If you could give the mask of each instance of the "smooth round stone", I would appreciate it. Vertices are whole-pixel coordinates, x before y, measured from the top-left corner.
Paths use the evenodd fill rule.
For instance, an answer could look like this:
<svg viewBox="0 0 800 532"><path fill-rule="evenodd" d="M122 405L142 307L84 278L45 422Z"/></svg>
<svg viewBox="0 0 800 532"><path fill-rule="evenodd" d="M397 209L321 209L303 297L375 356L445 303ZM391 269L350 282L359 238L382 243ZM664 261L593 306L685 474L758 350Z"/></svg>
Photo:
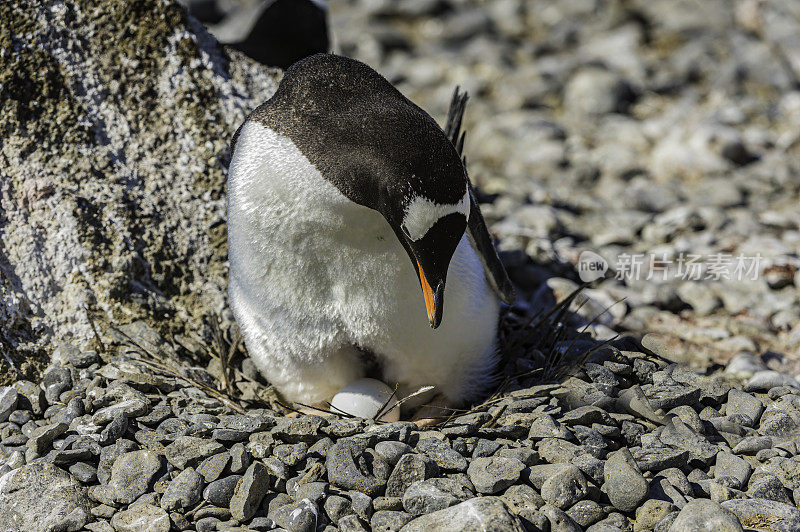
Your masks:
<svg viewBox="0 0 800 532"><path fill-rule="evenodd" d="M478 492L486 494L493 494L505 490L519 480L522 471L525 467L522 462L514 458L492 457L481 457L473 460L468 469L468 476Z"/></svg>
<svg viewBox="0 0 800 532"><path fill-rule="evenodd" d="M168 532L170 529L170 519L166 511L158 507L148 504L138 504L126 510L116 513L111 520L111 524L116 531L123 532L132 532L145 530L149 532Z"/></svg>
<svg viewBox="0 0 800 532"><path fill-rule="evenodd" d="M399 421L399 408L393 408L398 402L397 398L392 396L393 390L386 384L375 379L364 378L354 381L341 389L333 398L331 402L334 411L340 411L360 418L373 419L386 403L385 413L379 418L384 421L390 422Z"/></svg>
<svg viewBox="0 0 800 532"><path fill-rule="evenodd" d="M800 385L796 380L789 376L775 371L767 370L756 373L745 385L744 392L759 391L766 391L772 388L782 386L789 386L798 389Z"/></svg>
<svg viewBox="0 0 800 532"><path fill-rule="evenodd" d="M695 499L685 505L669 529L672 532L699 532L703 531L734 532L742 532L742 526L737 517L732 513L713 501L705 499Z"/></svg>
<svg viewBox="0 0 800 532"><path fill-rule="evenodd" d="M640 506L648 494L649 483L642 475L633 457L627 448L623 448L610 454L604 468L605 489L610 501L615 508L625 512L632 512Z"/></svg>
<svg viewBox="0 0 800 532"><path fill-rule="evenodd" d="M402 456L412 451L411 447L405 443L392 441L383 441L377 443L375 446L375 450L381 458L383 458L386 462L392 466L395 466Z"/></svg>

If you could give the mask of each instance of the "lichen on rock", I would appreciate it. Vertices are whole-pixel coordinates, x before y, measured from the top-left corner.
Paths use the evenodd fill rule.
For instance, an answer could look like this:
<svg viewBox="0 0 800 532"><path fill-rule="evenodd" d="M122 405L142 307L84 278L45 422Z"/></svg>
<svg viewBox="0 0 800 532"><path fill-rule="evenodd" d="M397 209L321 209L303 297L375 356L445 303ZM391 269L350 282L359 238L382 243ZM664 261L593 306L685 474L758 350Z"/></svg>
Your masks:
<svg viewBox="0 0 800 532"><path fill-rule="evenodd" d="M35 374L58 343L68 341L84 347L95 341L89 317L93 314L102 340L109 325L144 320L163 333L199 333L204 317L224 312L226 295L225 176L232 134L250 110L272 94L279 73L225 50L176 3L166 0L116 0L61 2L14 0L0 4L0 217L0 349L27 376ZM0 382L16 379L4 357L0 357Z"/></svg>

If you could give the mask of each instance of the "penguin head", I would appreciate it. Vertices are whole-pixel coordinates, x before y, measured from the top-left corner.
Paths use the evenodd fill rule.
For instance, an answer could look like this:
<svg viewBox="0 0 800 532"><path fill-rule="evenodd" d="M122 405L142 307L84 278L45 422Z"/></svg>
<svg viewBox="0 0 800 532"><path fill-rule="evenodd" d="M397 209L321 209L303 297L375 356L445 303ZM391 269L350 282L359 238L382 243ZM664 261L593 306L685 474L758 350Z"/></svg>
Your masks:
<svg viewBox="0 0 800 532"><path fill-rule="evenodd" d="M430 324L434 329L441 323L447 272L452 257L465 231L470 212L470 188L464 165L457 151L440 127L429 115L406 98L385 79L367 65L349 58L328 54L317 54L292 65L286 72L274 96L254 111L248 119L257 121L289 138L326 179L351 201L380 212L393 230L409 257L419 280Z"/></svg>
<svg viewBox="0 0 800 532"><path fill-rule="evenodd" d="M470 206L469 190L464 181L462 197L456 201L432 197L420 191L389 199L385 204L388 212L383 213L406 251L417 274L425 303L428 319L432 328L438 327L442 320L445 289L448 269L453 255L466 229Z"/></svg>

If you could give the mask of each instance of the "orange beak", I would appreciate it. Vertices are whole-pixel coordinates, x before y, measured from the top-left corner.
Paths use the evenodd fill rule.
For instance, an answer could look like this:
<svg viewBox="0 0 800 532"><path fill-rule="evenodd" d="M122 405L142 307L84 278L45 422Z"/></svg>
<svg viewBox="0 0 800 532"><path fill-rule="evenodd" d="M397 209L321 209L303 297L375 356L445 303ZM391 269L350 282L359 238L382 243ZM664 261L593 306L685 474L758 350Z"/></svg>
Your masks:
<svg viewBox="0 0 800 532"><path fill-rule="evenodd" d="M434 327L436 314L434 293L428 281L427 280L421 267L417 260L417 266L427 312L427 313L431 327Z"/></svg>

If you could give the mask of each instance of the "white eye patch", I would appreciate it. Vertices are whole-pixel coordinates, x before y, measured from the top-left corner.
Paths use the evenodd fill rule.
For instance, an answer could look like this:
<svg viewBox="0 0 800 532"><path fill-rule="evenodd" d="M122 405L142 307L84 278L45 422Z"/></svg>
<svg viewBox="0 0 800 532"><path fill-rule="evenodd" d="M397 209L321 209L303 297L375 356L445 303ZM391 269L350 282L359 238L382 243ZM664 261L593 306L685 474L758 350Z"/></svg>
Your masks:
<svg viewBox="0 0 800 532"><path fill-rule="evenodd" d="M439 219L453 213L462 213L468 220L470 211L470 206L469 189L457 204L439 204L420 196L415 197L409 204L405 211L402 228L413 241L421 239Z"/></svg>

